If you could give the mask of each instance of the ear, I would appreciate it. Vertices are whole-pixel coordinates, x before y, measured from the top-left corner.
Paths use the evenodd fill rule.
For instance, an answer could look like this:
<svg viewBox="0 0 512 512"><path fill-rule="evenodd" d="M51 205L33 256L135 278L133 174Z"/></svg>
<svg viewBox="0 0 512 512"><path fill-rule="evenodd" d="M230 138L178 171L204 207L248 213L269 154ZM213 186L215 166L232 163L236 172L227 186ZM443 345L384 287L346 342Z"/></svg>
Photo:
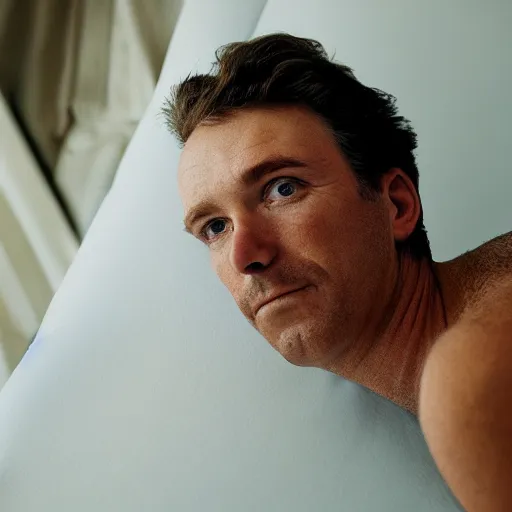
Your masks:
<svg viewBox="0 0 512 512"><path fill-rule="evenodd" d="M381 178L381 191L383 198L388 206L388 208L394 236L396 241L405 241L411 234L415 228L421 213L421 204L419 196L411 180L404 171L398 168L393 168Z"/></svg>

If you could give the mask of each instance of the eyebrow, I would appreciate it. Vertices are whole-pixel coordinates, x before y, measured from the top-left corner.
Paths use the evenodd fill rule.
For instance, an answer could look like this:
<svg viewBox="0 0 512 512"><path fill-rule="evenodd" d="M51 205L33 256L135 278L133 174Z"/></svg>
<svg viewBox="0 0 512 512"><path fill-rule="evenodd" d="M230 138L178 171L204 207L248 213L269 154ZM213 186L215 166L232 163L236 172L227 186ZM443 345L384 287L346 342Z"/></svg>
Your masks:
<svg viewBox="0 0 512 512"><path fill-rule="evenodd" d="M269 158L245 170L241 176L241 183L247 187L256 184L265 176L283 169L292 167L297 168L307 167L306 163L295 158L278 156ZM189 210L183 222L185 227L184 231L192 235L191 226L200 219L210 215L216 207L215 203L208 200L203 200Z"/></svg>

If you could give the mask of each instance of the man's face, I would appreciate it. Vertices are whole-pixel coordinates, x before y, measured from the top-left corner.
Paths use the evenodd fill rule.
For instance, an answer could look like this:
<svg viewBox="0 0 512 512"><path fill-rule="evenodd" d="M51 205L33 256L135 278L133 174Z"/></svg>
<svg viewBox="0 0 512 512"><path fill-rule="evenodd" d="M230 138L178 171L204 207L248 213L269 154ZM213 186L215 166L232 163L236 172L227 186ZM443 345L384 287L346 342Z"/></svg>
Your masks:
<svg viewBox="0 0 512 512"><path fill-rule="evenodd" d="M197 127L185 145L179 165L179 184L188 226L193 234L208 244L214 269L234 298L243 314L270 343L293 364L326 367L362 335L389 295L395 256L393 231L386 203L380 195L370 201L361 197L355 175L324 122L304 107L275 107L243 110L217 123Z"/></svg>

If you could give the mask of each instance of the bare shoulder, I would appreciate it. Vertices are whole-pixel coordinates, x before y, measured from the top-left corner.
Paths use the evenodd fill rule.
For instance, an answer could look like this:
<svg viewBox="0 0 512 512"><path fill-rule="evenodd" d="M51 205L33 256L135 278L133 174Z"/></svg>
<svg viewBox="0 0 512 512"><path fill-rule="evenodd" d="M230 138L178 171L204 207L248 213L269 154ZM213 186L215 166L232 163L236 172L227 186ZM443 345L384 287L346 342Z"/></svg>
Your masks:
<svg viewBox="0 0 512 512"><path fill-rule="evenodd" d="M426 361L421 379L419 401L419 419L430 450L440 471L465 510L503 511L512 509L512 488L509 483L512 471L512 398L510 393L512 379L512 234L508 233L492 240L446 263L435 264L449 319L448 328L435 342Z"/></svg>
<svg viewBox="0 0 512 512"><path fill-rule="evenodd" d="M512 231L493 239L447 262L436 264L437 271L446 307L449 325L454 323L460 316L464 310L473 305L491 288L500 284L505 280L512 280Z"/></svg>
<svg viewBox="0 0 512 512"><path fill-rule="evenodd" d="M512 231L492 239L476 248L461 255L450 262L455 270L461 275L466 274L466 276L480 284L486 281L502 277L512 272Z"/></svg>

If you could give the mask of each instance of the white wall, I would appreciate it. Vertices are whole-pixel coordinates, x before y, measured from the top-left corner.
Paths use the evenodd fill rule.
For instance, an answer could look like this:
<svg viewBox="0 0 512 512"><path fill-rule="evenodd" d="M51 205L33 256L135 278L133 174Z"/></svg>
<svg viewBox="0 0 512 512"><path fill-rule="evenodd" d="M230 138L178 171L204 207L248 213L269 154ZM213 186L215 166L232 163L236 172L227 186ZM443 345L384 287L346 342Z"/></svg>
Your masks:
<svg viewBox="0 0 512 512"><path fill-rule="evenodd" d="M320 40L332 56L353 68L358 78L366 84L379 88L396 96L401 114L410 119L419 136L418 161L420 172L420 191L424 206L426 226L430 236L434 256L439 260L448 259L501 233L512 230L512 171L509 152L512 114L512 2L500 0L432 0L425 2L402 0L325 0L321 2L293 2L289 0L269 0L255 34L277 31L286 31Z"/></svg>

